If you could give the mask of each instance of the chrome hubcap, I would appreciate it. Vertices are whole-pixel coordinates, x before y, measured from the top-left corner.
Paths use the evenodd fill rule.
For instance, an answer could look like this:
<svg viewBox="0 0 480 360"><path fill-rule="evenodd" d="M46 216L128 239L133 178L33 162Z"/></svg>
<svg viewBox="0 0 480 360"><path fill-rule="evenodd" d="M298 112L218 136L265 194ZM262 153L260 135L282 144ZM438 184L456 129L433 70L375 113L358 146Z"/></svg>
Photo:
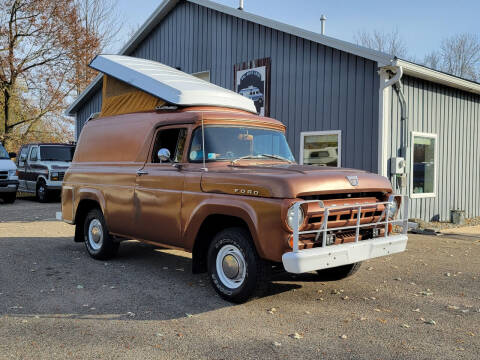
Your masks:
<svg viewBox="0 0 480 360"><path fill-rule="evenodd" d="M95 250L97 250L101 248L103 241L103 232L101 223L98 219L94 219L90 222L88 232L88 237L89 245Z"/></svg>
<svg viewBox="0 0 480 360"><path fill-rule="evenodd" d="M234 256L232 255L228 255L223 258L222 265L223 270L225 274L228 278L233 279L238 275L239 271L239 266L238 262Z"/></svg>
<svg viewBox="0 0 480 360"><path fill-rule="evenodd" d="M222 247L217 254L216 263L216 268L219 279L227 287L234 289L240 287L244 282L246 275L246 262L242 253L237 247L229 244Z"/></svg>

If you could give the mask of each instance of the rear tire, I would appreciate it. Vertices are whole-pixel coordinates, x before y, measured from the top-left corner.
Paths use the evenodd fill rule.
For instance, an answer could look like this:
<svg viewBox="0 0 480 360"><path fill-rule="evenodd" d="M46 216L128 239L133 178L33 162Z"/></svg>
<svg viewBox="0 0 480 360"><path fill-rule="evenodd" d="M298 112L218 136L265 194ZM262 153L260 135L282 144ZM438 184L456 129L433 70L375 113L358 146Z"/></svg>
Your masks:
<svg viewBox="0 0 480 360"><path fill-rule="evenodd" d="M15 202L16 198L16 192L14 193L8 193L1 195L1 197L3 200L5 204L13 204Z"/></svg>
<svg viewBox="0 0 480 360"><path fill-rule="evenodd" d="M83 231L84 235L84 240L87 251L92 258L100 260L105 260L113 257L117 254L119 247L119 242L114 242L108 231L102 211L98 208L94 208L89 211L86 216L84 222L84 227Z"/></svg>
<svg viewBox="0 0 480 360"><path fill-rule="evenodd" d="M36 186L36 197L39 202L44 203L48 202L50 196L49 191L44 181L45 180L39 180Z"/></svg>
<svg viewBox="0 0 480 360"><path fill-rule="evenodd" d="M226 229L218 233L214 238L209 247L208 256L208 272L212 285L216 291L223 299L236 303L243 303L253 297L259 297L267 290L270 270L270 266L258 256L250 235L245 229L236 227Z"/></svg>
<svg viewBox="0 0 480 360"><path fill-rule="evenodd" d="M353 275L358 271L361 265L361 262L355 263L321 270L317 270L317 274L319 278L319 280L334 281L343 279Z"/></svg>

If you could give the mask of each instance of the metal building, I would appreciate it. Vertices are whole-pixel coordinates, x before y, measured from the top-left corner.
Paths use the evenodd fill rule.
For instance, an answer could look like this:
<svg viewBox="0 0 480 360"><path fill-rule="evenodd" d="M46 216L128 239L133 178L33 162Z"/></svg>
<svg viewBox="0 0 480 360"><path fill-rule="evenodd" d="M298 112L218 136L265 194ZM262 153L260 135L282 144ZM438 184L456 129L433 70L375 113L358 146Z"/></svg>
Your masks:
<svg viewBox="0 0 480 360"><path fill-rule="evenodd" d="M350 43L308 31L205 0L165 0L119 53L154 60L196 75L213 83L251 97L259 107L259 112L282 121L287 127L287 138L299 163L359 168L379 173L390 178L398 193L408 194L411 198L411 218L448 220L452 209L464 210L467 217L480 216L479 185L480 175L479 158L480 84L446 74ZM100 111L102 78L98 76L67 110L67 114L76 117L76 137L92 113Z"/></svg>

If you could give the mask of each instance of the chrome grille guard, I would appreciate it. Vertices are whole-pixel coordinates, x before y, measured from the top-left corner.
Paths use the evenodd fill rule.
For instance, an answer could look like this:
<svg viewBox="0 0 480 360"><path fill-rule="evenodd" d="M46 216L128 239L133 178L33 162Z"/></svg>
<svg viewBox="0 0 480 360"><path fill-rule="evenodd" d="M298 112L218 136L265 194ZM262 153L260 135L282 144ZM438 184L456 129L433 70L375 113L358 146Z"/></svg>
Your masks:
<svg viewBox="0 0 480 360"><path fill-rule="evenodd" d="M355 229L355 242L358 242L359 234L361 228L372 227L376 228L383 225L385 229L384 237L388 238L388 228L389 224L402 226L402 234L406 234L408 230L408 196L404 195L390 195L388 201L371 203L359 204L337 205L325 206L323 200L311 200L297 201L294 205L293 253L299 251L299 235L317 233L316 241L322 233L322 243L321 247L325 248L327 245L327 232L341 230ZM323 220L319 230L315 230L299 231L299 209L302 204L307 204L309 203L318 203L323 212ZM352 226L334 227L328 228L328 219L330 211L335 210L344 210L347 209L357 210L356 221L356 225ZM361 218L362 208L372 207L384 204L384 208L380 216L378 221L369 223L361 224ZM400 198L400 206L396 213L396 217L389 219L388 213L390 208L394 203L396 198Z"/></svg>

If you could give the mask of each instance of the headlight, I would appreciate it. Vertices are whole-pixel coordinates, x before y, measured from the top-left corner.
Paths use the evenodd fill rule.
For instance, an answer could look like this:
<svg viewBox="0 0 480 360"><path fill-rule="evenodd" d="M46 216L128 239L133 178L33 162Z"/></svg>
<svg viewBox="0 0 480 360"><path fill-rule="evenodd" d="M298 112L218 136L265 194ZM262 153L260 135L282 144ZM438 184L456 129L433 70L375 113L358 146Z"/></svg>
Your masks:
<svg viewBox="0 0 480 360"><path fill-rule="evenodd" d="M294 205L293 205L288 209L287 214L287 224L292 230L294 229L294 225L295 211ZM298 218L298 226L300 227L304 220L304 212L301 206L299 207Z"/></svg>
<svg viewBox="0 0 480 360"><path fill-rule="evenodd" d="M8 177L12 177L16 175L16 170L8 170Z"/></svg>
<svg viewBox="0 0 480 360"><path fill-rule="evenodd" d="M394 198L391 205L389 207L387 212L388 218L394 219L396 217L399 207L398 201L397 198Z"/></svg>
<svg viewBox="0 0 480 360"><path fill-rule="evenodd" d="M59 173L57 172L52 172L50 175L50 179L53 180L58 180L59 176Z"/></svg>

